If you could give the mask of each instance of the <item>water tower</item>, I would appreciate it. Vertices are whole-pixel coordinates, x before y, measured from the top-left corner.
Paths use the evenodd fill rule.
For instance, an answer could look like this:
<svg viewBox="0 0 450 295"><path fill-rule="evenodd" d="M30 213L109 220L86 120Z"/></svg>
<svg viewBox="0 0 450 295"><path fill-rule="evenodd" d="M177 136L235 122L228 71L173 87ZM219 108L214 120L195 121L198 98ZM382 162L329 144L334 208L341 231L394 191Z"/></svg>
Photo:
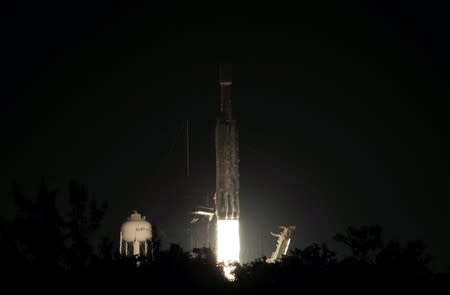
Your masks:
<svg viewBox="0 0 450 295"><path fill-rule="evenodd" d="M122 224L120 234L120 248L119 250L121 255L142 255L147 256L148 252L149 244L152 238L152 233L151 226L150 222L146 220L146 217L142 215L135 210L128 218L127 221Z"/></svg>

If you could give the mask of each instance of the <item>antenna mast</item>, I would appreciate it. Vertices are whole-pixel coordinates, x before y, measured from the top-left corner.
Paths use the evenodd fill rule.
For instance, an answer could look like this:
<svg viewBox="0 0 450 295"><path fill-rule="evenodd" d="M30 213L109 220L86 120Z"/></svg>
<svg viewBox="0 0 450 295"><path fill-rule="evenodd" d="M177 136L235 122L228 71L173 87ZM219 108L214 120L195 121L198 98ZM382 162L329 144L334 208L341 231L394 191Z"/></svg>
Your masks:
<svg viewBox="0 0 450 295"><path fill-rule="evenodd" d="M190 164L189 159L190 161L189 146L189 120L186 120L186 176L190 177Z"/></svg>

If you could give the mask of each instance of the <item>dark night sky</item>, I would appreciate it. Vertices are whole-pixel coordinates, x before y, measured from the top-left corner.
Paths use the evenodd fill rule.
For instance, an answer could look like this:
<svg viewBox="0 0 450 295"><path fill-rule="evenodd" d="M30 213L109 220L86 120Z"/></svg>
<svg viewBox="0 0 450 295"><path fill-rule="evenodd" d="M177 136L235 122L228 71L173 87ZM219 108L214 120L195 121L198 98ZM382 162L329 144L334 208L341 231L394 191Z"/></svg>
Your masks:
<svg viewBox="0 0 450 295"><path fill-rule="evenodd" d="M449 44L447 9L430 2L400 4L389 1L366 4L356 3L321 4L301 1L298 8L239 9L234 5L205 9L178 6L108 7L93 4L89 7L78 7L67 4L20 4L1 8L1 148L1 215L11 214L10 181L17 180L30 194L36 191L42 178L66 195L68 179L75 178L98 198L108 200L110 206L103 231L117 238L120 221L137 207L160 227L167 241L183 242L183 226L179 224L188 208L183 207L186 190L197 196L212 194L215 186L214 129L217 106L217 64L224 59L233 62L233 105L240 130L243 255L250 258L260 255L260 238L263 234L265 255L272 251L276 241L268 234L281 224L296 224L292 246L303 247L313 242L330 241L333 234L344 231L346 226L379 223L385 228L385 238L424 239L442 266L450 263L449 164L448 150ZM187 181L184 176L183 121L191 120L192 175Z"/></svg>

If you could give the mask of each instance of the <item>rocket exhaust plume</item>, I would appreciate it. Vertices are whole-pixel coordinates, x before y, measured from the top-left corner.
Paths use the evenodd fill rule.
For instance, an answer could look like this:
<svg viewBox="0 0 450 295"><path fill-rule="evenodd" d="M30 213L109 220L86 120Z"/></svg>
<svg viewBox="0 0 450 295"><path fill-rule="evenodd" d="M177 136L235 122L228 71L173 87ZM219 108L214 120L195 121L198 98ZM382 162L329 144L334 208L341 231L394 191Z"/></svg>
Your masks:
<svg viewBox="0 0 450 295"><path fill-rule="evenodd" d="M217 262L223 263L224 267L224 274L228 279L233 280L235 276L232 274L233 268L234 269L232 264L235 262L239 262L240 247L239 226L239 220L228 220L217 220Z"/></svg>
<svg viewBox="0 0 450 295"><path fill-rule="evenodd" d="M215 143L216 149L216 189L215 200L217 223L217 261L224 264L224 271L227 278L233 279L232 270L232 262L239 262L240 245L239 230L239 215L240 211L239 200L239 156L238 133L236 126L236 122L232 114L231 95L231 88L232 84L231 73L231 65L221 65L219 71L220 97L220 110L216 125Z"/></svg>

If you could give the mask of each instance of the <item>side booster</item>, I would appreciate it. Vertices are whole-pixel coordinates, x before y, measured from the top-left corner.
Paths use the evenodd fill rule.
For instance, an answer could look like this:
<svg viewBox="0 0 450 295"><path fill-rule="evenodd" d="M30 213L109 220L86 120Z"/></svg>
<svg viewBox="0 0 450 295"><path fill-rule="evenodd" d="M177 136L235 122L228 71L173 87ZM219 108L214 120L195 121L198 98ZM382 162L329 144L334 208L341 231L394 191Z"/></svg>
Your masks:
<svg viewBox="0 0 450 295"><path fill-rule="evenodd" d="M238 131L236 125L236 121L232 113L231 91L232 85L231 64L223 64L219 68L220 104L219 114L217 120L215 134L216 160L216 193L215 197L216 213L217 219L222 219L234 220L239 219L239 213L240 209L239 200L239 154Z"/></svg>

